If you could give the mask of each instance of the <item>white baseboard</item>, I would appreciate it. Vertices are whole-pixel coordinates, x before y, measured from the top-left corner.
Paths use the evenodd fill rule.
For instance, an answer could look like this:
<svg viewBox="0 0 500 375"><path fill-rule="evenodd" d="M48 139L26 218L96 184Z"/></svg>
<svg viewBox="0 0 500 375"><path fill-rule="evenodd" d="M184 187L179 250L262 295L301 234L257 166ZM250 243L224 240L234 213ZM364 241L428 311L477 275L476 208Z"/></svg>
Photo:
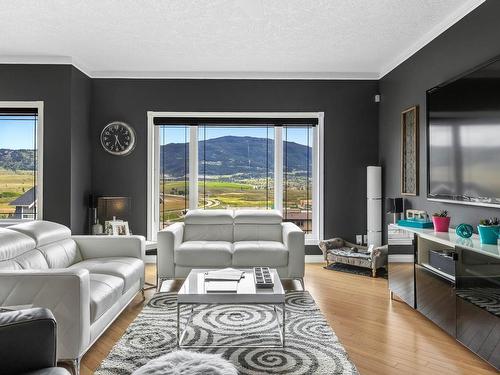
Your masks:
<svg viewBox="0 0 500 375"><path fill-rule="evenodd" d="M323 263L324 261L323 255L305 255L305 263ZM144 262L148 264L156 264L156 256L152 255L146 255L144 258Z"/></svg>

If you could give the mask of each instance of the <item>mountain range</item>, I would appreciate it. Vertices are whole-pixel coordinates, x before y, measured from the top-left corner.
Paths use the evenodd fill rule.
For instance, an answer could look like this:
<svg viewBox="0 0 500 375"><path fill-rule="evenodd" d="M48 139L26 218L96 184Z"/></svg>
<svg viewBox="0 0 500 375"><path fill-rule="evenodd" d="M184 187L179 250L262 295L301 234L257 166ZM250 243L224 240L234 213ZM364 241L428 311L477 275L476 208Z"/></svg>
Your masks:
<svg viewBox="0 0 500 375"><path fill-rule="evenodd" d="M274 162L274 141L264 138L250 137L224 136L198 142L199 173L209 175L230 175L239 174L251 177L265 176L268 166L272 174ZM188 143L171 143L160 147L160 167L163 174L173 177L181 177L185 175L187 170ZM312 164L312 148L293 142L284 142L284 161L288 167L289 172L301 173L307 171L307 156L309 156L309 169ZM14 150L10 149L0 149L0 169L17 170L32 170L34 162L34 151L25 149Z"/></svg>
<svg viewBox="0 0 500 375"><path fill-rule="evenodd" d="M240 174L250 177L265 176L268 165L271 172L274 168L274 141L264 138L252 137L224 136L198 142L199 174L214 175L229 175ZM185 175L187 170L188 143L170 143L160 147L160 167L164 174L173 177L181 177ZM312 164L312 148L293 142L284 142L284 158L290 172L305 172L307 168L307 156L309 156L309 169Z"/></svg>
<svg viewBox="0 0 500 375"><path fill-rule="evenodd" d="M34 157L34 150L24 149L18 149L14 150L10 149L0 149L0 169L17 170L33 170L35 158Z"/></svg>

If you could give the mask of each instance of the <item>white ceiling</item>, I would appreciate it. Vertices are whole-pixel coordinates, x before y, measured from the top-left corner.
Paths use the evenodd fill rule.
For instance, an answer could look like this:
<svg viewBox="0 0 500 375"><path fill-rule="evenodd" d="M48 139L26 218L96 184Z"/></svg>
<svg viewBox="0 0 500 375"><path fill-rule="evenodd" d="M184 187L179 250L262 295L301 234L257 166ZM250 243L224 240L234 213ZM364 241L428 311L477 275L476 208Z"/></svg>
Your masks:
<svg viewBox="0 0 500 375"><path fill-rule="evenodd" d="M381 77L482 3L483 0L219 0L0 0L0 63L71 63L93 77L238 78L309 78L316 79L351 78L356 79Z"/></svg>

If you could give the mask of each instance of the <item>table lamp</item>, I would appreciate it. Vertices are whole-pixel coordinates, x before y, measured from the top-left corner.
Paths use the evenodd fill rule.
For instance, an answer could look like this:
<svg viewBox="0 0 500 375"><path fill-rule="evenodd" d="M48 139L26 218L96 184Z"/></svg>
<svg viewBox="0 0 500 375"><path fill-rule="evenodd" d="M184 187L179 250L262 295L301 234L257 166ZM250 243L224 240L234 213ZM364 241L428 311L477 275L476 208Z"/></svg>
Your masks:
<svg viewBox="0 0 500 375"><path fill-rule="evenodd" d="M405 211L404 210L404 205L403 198L386 198L386 201L387 213L393 214L393 223L397 225L397 222L400 218L400 214Z"/></svg>

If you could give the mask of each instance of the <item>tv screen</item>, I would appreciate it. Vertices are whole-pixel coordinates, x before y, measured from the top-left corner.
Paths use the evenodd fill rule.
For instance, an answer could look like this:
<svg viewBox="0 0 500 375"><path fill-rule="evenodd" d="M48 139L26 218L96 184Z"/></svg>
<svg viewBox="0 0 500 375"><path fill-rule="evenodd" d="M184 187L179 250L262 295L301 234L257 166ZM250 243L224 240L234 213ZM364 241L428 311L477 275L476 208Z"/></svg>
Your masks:
<svg viewBox="0 0 500 375"><path fill-rule="evenodd" d="M453 81L429 90L427 94L428 144L428 197L432 198L472 204L500 205L500 61L498 60L484 66Z"/></svg>

